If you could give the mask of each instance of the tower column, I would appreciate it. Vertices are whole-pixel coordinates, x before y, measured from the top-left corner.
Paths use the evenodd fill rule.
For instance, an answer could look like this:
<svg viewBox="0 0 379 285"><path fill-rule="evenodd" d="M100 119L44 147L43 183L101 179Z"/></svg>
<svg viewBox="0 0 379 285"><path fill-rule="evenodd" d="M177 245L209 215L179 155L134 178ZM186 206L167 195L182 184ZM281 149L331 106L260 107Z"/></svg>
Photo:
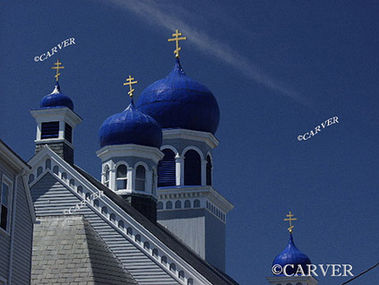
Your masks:
<svg viewBox="0 0 379 285"><path fill-rule="evenodd" d="M176 165L176 184L177 186L184 185L184 160L178 153L175 157Z"/></svg>
<svg viewBox="0 0 379 285"><path fill-rule="evenodd" d="M135 189L135 168L133 167L128 167L127 176L127 190L130 190Z"/></svg>
<svg viewBox="0 0 379 285"><path fill-rule="evenodd" d="M152 177L153 175L153 170L148 169L146 170L145 181L145 192L153 194L153 183L152 185L153 181Z"/></svg>
<svg viewBox="0 0 379 285"><path fill-rule="evenodd" d="M109 177L109 188L114 191L116 190L116 170L115 165L112 161L111 163Z"/></svg>
<svg viewBox="0 0 379 285"><path fill-rule="evenodd" d="M201 185L204 186L206 185L206 172L207 160L205 159L204 158L201 162Z"/></svg>

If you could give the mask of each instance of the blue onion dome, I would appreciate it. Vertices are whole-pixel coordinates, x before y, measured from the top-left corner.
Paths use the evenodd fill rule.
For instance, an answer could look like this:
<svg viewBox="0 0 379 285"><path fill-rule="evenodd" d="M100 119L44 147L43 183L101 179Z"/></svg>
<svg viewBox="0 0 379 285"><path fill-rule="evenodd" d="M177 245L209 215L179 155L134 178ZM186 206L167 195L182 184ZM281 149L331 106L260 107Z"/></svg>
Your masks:
<svg viewBox="0 0 379 285"><path fill-rule="evenodd" d="M133 100L128 107L123 112L112 115L105 120L100 128L99 133L101 147L109 145L134 144L147 146L160 148L162 143L162 130L156 120L140 111L135 108Z"/></svg>
<svg viewBox="0 0 379 285"><path fill-rule="evenodd" d="M215 133L217 129L220 117L220 111L215 97L207 87L193 80L186 75L178 59L177 60L174 69L163 79L156 81L145 89L141 94L136 105L139 110L151 116L156 119L162 128L179 128L200 131Z"/></svg>
<svg viewBox="0 0 379 285"><path fill-rule="evenodd" d="M292 234L290 234L290 238L287 246L280 254L276 256L273 262L273 266L277 264L281 265L283 269L285 265L289 264L294 265L292 269L292 267L288 266L286 270L287 274L291 275L296 273L298 266L301 266L305 274L308 274L308 271L307 264L311 264L311 262L307 255L303 253L296 247L294 243Z"/></svg>
<svg viewBox="0 0 379 285"><path fill-rule="evenodd" d="M40 103L40 107L43 108L65 107L70 108L68 109L74 110L74 108L73 101L67 96L62 93L61 93L59 84L57 81L54 89L52 93L47 95L43 97Z"/></svg>

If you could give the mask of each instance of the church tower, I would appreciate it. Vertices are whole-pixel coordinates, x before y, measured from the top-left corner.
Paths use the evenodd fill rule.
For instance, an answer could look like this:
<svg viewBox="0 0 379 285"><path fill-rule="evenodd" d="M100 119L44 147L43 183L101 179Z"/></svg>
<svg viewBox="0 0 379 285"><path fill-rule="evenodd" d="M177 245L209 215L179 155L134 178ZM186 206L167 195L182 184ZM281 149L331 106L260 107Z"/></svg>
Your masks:
<svg viewBox="0 0 379 285"><path fill-rule="evenodd" d="M308 256L301 252L295 245L293 238L293 228L292 221L298 220L294 216L290 211L284 221L288 221L290 226L288 229L290 235L288 243L285 249L281 253L277 255L273 261L272 266L273 277L266 277L270 284L277 285L317 285L318 281L314 277L309 274L309 270L308 265L312 264Z"/></svg>
<svg viewBox="0 0 379 285"><path fill-rule="evenodd" d="M204 259L221 270L225 271L225 237L226 215L234 206L229 202L213 188L213 161L212 150L219 144L215 136L219 121L220 113L216 99L208 88L187 76L182 67L179 57L179 40L187 39L177 30L169 41L176 41L176 48L174 52L176 56L174 69L170 72L166 78L159 80L147 87L142 93L136 105L138 109L156 119L162 128L163 134L163 141L161 149L164 155L158 166L158 222L166 227L183 241Z"/></svg>
<svg viewBox="0 0 379 285"><path fill-rule="evenodd" d="M132 84L138 83L130 75L125 84L130 87L129 93L131 101L128 107L120 113L115 114L106 119L103 123L99 131L100 143L100 149L96 152L102 163L102 183L126 200L135 208L152 221L156 223L156 209L157 195L156 191L157 183L157 167L159 160L164 156L159 149L162 143L162 131L156 120L136 109L133 100L133 91Z"/></svg>
<svg viewBox="0 0 379 285"><path fill-rule="evenodd" d="M43 97L40 103L40 108L31 110L32 115L36 121L37 125L37 129L35 143L35 153L38 153L42 149L43 145L47 145L67 162L73 165L74 161L73 130L82 120L74 111L74 106L72 100L67 96L62 93L59 83L59 70L64 68L59 60L54 64L56 65L51 68L56 70L56 82L53 92Z"/></svg>

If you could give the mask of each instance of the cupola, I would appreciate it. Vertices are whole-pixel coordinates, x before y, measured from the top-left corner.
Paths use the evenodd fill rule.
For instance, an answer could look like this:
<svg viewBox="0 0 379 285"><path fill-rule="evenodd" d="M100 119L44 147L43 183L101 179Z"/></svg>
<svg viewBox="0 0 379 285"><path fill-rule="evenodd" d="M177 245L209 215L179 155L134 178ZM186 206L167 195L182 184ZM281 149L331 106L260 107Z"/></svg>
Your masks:
<svg viewBox="0 0 379 285"><path fill-rule="evenodd" d="M157 196L156 192L157 176L157 167L159 160L164 156L159 149L162 143L162 132L161 128L155 119L135 108L133 100L133 94L134 90L131 85L138 83L130 75L125 84L129 87L129 94L131 101L127 108L123 111L110 116L104 121L99 130L100 150L97 151L97 155L102 161L102 183L108 187L123 198L152 221L156 222L156 204Z"/></svg>
<svg viewBox="0 0 379 285"><path fill-rule="evenodd" d="M73 129L83 120L74 111L74 105L72 100L61 92L61 88L59 82L59 78L61 74L59 71L64 68L58 59L52 68L56 70L55 78L56 80L53 92L43 97L40 103L40 108L30 110L37 123L37 129L35 142L36 146L36 153L40 151L43 145L47 145L65 160L71 164L75 163L74 162Z"/></svg>

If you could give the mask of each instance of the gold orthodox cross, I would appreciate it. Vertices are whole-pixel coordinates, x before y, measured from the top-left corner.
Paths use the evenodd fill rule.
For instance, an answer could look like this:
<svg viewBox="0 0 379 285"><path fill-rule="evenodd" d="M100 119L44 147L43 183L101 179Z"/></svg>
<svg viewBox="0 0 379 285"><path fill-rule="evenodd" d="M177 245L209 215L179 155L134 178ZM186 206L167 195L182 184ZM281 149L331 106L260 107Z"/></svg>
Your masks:
<svg viewBox="0 0 379 285"><path fill-rule="evenodd" d="M133 83L134 84L137 84L138 82L139 81L135 81L133 77L130 74L128 78L127 78L125 83L122 84L125 86L129 85L129 90L128 94L132 99L133 95L133 92L136 90L132 88Z"/></svg>
<svg viewBox="0 0 379 285"><path fill-rule="evenodd" d="M59 63L59 58L56 63L53 64L57 66L50 67L52 68L50 69L56 69L56 74L55 76L57 83L59 79L59 77L61 74L59 72L60 69L64 69L64 66L60 66L63 64L60 62Z"/></svg>
<svg viewBox="0 0 379 285"><path fill-rule="evenodd" d="M289 232L292 233L294 226L292 225L292 221L296 221L297 219L298 218L293 218L294 216L290 210L289 213L285 216L288 217L284 219L284 221L288 221L290 226L288 229Z"/></svg>
<svg viewBox="0 0 379 285"><path fill-rule="evenodd" d="M173 38L169 38L168 40L169 42L171 41L175 41L176 43L176 50L175 48L174 53L177 59L178 57L179 59L179 52L181 49L181 47L179 47L179 41L182 40L186 40L186 37L182 36L182 33L179 32L177 28L176 31L176 32L172 34Z"/></svg>

